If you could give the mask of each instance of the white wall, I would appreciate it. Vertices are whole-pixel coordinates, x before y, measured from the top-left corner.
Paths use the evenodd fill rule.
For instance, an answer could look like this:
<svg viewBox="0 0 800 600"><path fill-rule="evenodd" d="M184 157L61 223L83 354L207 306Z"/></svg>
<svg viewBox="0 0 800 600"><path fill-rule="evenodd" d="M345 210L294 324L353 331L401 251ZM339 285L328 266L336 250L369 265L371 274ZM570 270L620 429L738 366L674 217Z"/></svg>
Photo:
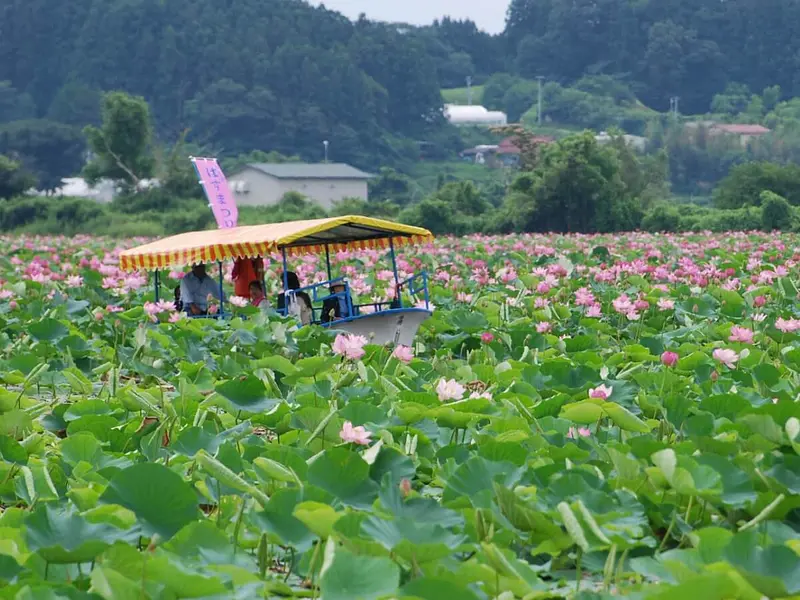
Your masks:
<svg viewBox="0 0 800 600"><path fill-rule="evenodd" d="M295 191L320 204L323 208L328 209L337 201L351 197L367 199L368 193L367 181L358 179L279 179L268 175L256 169L248 168L228 179L234 197L238 206L255 206L272 205L278 202L286 192ZM238 182L245 182L247 192L236 191Z"/></svg>

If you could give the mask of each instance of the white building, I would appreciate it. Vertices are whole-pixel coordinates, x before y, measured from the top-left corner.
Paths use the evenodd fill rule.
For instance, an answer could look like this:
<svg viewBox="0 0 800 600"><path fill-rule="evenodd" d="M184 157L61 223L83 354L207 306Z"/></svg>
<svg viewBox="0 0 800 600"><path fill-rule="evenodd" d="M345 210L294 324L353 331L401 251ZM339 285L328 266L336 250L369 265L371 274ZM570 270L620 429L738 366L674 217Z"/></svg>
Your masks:
<svg viewBox="0 0 800 600"><path fill-rule="evenodd" d="M639 152L643 152L647 149L648 139L644 137L627 134L623 134L622 137L628 146ZM611 142L614 138L606 132L602 130L595 138L599 144L603 145Z"/></svg>
<svg viewBox="0 0 800 600"><path fill-rule="evenodd" d="M450 123L457 126L467 126L471 125L486 126L495 126L506 125L508 121L506 113L498 111L490 111L483 106L475 105L463 105L445 104L444 109L444 114Z"/></svg>
<svg viewBox="0 0 800 600"><path fill-rule="evenodd" d="M62 178L62 186L53 191L52 196L70 198L85 198L94 200L99 203L110 203L115 197L119 193L119 189L113 181L106 179L99 180L94 186L89 185L87 181L80 177L72 177L70 178ZM160 186L160 182L156 179L147 179L140 181L139 189L142 190ZM39 190L29 190L28 195L45 196L47 192Z"/></svg>
<svg viewBox="0 0 800 600"><path fill-rule="evenodd" d="M254 163L247 166L228 178L230 188L238 206L269 205L276 204L288 192L298 192L326 209L330 209L334 203L347 198L357 198L368 199L368 182L373 176L346 164L326 163L315 164L293 163L278 164L266 163Z"/></svg>

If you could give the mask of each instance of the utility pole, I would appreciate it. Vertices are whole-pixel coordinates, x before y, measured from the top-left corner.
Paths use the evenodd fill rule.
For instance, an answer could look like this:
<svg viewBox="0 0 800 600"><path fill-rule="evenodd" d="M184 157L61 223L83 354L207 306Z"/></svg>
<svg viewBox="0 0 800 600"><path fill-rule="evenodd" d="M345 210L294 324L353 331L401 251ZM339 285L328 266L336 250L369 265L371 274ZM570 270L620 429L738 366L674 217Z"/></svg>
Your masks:
<svg viewBox="0 0 800 600"><path fill-rule="evenodd" d="M472 76L467 76L466 78L467 90L467 99L468 105L472 106Z"/></svg>
<svg viewBox="0 0 800 600"><path fill-rule="evenodd" d="M329 143L328 139L323 141L324 149L324 162L327 163L328 161L328 155Z"/></svg>
<svg viewBox="0 0 800 600"><path fill-rule="evenodd" d="M679 114L679 96L671 96L670 99L670 112L673 118L677 121Z"/></svg>
<svg viewBox="0 0 800 600"><path fill-rule="evenodd" d="M538 126L541 127L542 125L542 111L543 89L543 76L537 76L538 84L538 99L537 120Z"/></svg>

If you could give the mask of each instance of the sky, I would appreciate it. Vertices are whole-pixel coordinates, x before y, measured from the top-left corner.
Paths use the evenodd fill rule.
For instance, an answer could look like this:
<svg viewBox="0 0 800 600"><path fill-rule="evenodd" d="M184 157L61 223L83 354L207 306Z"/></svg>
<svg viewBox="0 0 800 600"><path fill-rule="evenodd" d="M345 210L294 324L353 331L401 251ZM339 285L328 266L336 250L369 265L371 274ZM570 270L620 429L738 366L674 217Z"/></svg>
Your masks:
<svg viewBox="0 0 800 600"><path fill-rule="evenodd" d="M328 8L342 13L352 19L356 19L362 13L372 20L395 21L421 25L429 24L434 20L448 15L456 19L471 19L481 28L492 33L500 33L504 28L506 11L509 3L507 0L322 0L309 0L314 5L324 4Z"/></svg>

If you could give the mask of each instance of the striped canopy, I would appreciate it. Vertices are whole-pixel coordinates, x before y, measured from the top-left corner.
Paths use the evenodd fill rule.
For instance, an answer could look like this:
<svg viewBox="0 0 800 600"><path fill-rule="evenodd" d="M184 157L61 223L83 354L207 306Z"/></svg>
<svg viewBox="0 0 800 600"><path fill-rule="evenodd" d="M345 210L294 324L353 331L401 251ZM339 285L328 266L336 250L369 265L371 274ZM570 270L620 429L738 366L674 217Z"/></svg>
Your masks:
<svg viewBox="0 0 800 600"><path fill-rule="evenodd" d="M388 249L391 240L395 247L413 243L431 242L434 236L426 229L360 216L343 216L332 218L288 222L184 233L166 238L124 251L120 255L120 268L127 271L144 269L151 270L206 263L238 258L253 258L266 255L286 249L289 254L323 253L327 244L329 250Z"/></svg>

